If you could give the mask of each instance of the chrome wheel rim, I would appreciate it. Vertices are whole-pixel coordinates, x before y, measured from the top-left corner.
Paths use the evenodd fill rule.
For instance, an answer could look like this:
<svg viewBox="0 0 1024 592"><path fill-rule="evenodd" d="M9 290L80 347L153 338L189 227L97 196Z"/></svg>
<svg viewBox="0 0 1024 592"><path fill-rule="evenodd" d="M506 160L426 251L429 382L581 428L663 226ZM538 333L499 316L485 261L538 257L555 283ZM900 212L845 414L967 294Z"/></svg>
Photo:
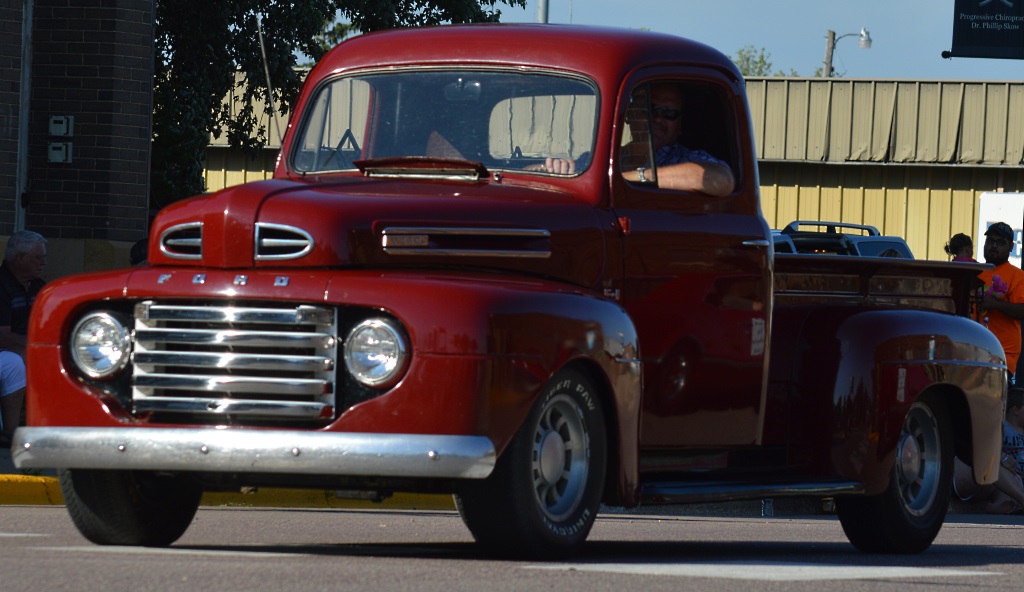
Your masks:
<svg viewBox="0 0 1024 592"><path fill-rule="evenodd" d="M920 516L926 513L933 507L939 491L941 466L941 437L936 419L927 406L915 404L908 413L899 438L894 478L904 507L911 515Z"/></svg>
<svg viewBox="0 0 1024 592"><path fill-rule="evenodd" d="M549 400L541 412L533 440L532 461L532 474L533 490L540 508L547 518L555 522L565 520L579 505L585 491L589 468L590 450L589 435L581 407L568 395L560 394Z"/></svg>

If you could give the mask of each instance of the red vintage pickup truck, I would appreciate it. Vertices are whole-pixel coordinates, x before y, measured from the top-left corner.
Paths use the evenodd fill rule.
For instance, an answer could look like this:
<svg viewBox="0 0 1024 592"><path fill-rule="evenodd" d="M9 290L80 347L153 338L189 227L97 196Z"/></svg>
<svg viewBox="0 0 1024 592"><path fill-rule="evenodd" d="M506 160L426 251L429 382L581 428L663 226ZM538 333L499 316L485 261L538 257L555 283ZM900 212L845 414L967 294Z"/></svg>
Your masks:
<svg viewBox="0 0 1024 592"><path fill-rule="evenodd" d="M647 32L540 25L472 25L399 30L359 36L343 43L312 69L292 116L273 178L191 198L164 209L153 223L147 266L69 277L52 282L35 302L29 337L28 426L17 431L12 458L20 468L57 468L69 514L84 536L99 544L168 545L188 528L204 491L266 486L325 488L383 497L395 492L450 493L475 540L502 552L551 555L580 549L600 508L806 495L834 496L839 519L854 546L869 552L914 553L927 549L945 520L954 454L972 466L979 484L996 480L1006 379L1003 350L989 331L966 318L977 266L886 259L774 255L770 230L761 212L757 166L743 78L725 55L696 42ZM662 153L665 131L697 161L727 166L735 185L717 196L672 186ZM657 90L670 87L684 99L682 105L661 105Z"/></svg>

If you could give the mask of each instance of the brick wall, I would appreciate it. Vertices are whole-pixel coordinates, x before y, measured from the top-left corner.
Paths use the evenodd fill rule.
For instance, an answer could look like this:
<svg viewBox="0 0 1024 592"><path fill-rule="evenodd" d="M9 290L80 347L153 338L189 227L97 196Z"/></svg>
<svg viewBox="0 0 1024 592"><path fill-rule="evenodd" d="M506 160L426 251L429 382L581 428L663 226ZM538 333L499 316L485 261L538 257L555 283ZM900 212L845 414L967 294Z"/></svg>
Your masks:
<svg viewBox="0 0 1024 592"><path fill-rule="evenodd" d="M146 234L148 203L154 0L34 0L32 88L26 227L53 239L92 239L132 241ZM50 124L52 117L73 118L73 135L64 137L50 135ZM70 144L70 162L49 162L53 144Z"/></svg>
<svg viewBox="0 0 1024 592"><path fill-rule="evenodd" d="M0 235L8 235L13 231L14 220L15 194L19 121L21 55L22 11L21 6L11 7L5 2L0 8Z"/></svg>

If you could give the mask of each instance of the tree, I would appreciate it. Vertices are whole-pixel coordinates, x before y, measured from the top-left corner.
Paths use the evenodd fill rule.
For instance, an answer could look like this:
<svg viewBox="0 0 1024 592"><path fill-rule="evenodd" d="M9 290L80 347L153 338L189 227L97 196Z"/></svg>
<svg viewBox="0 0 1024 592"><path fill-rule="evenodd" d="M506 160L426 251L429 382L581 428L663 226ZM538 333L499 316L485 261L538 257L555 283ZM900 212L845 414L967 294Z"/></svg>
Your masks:
<svg viewBox="0 0 1024 592"><path fill-rule="evenodd" d="M210 135L218 137L225 133L230 144L254 156L268 140L268 130L259 123L260 117L253 105L271 103L287 114L301 86L301 73L296 69L298 52L319 60L338 35L344 36L349 30L335 25L338 16L349 21L351 29L366 32L390 28L447 23L492 22L501 18L496 3L525 8L524 0L220 0L156 0L156 52L151 167L151 206L160 207L204 190L203 162ZM268 92L263 60L263 48L273 92ZM233 96L232 102L224 103L225 96Z"/></svg>
<svg viewBox="0 0 1024 592"><path fill-rule="evenodd" d="M772 74L772 63L770 59L771 55L763 48L757 49L752 45L748 45L738 50L736 56L729 56L731 60L735 63L743 76L798 76L797 72L792 69L787 73L779 69Z"/></svg>
<svg viewBox="0 0 1024 592"><path fill-rule="evenodd" d="M332 25L328 25L326 29L316 36L314 40L322 53L321 56L351 35L357 33L356 29L350 23L344 22L337 22ZM312 68L315 64L315 60L307 60L299 65L303 68Z"/></svg>

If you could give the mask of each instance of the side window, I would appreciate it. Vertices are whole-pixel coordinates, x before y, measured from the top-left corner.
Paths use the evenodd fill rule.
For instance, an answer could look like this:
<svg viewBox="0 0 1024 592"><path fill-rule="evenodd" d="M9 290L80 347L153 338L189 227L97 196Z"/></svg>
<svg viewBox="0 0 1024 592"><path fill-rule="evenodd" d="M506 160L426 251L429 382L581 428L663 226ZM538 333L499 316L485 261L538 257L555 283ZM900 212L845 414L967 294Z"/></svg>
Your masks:
<svg viewBox="0 0 1024 592"><path fill-rule="evenodd" d="M666 80L642 84L632 92L625 116L620 158L620 172L628 182L643 185L656 184L659 188L722 196L730 194L736 185L735 167L737 148L735 144L735 121L724 91L709 82Z"/></svg>

